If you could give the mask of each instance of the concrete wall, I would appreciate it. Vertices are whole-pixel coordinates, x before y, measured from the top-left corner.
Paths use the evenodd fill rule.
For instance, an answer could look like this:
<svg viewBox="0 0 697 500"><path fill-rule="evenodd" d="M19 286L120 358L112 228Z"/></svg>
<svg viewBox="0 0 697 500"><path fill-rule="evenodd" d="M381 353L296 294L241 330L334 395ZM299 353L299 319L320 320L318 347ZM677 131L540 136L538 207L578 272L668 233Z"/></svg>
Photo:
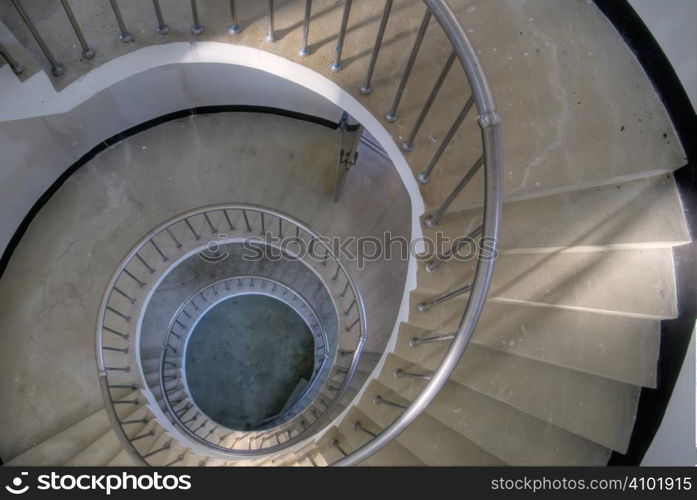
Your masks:
<svg viewBox="0 0 697 500"><path fill-rule="evenodd" d="M0 122L0 246L3 250L22 219L39 197L59 175L100 142L128 128L165 114L192 107L216 105L251 105L275 107L338 121L341 115L341 109L329 101L301 86L260 70L236 65L205 63L158 66L136 74L98 92L69 110L61 113L15 119L7 119L15 116L60 110L66 101L62 98L41 108L41 99L3 99L1 106L7 120ZM6 65L0 78L0 88L5 78L15 78ZM45 80L45 75L41 73L32 78Z"/></svg>

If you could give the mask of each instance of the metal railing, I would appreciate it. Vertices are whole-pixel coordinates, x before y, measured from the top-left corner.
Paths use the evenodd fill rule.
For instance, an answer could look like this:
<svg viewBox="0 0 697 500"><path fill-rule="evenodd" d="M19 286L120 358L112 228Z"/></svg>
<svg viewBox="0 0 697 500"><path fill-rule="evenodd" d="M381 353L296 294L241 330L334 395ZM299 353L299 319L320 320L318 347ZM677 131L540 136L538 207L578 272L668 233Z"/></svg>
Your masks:
<svg viewBox="0 0 697 500"><path fill-rule="evenodd" d="M415 147L415 140L445 81L452 76L452 66L457 62L464 71L463 90L469 88L471 95L461 109L430 161L424 165L416 180L425 185L438 173L438 164L444 152L474 108L480 129L482 149L480 157L470 165L465 174L438 208L423 218L425 227L435 227L478 172L483 171L483 212L481 224L475 234L490 242L490 251L495 252L499 231L503 182L503 161L500 117L496 110L492 92L476 52L453 11L445 0L422 0L425 7L419 28L413 41L390 106L386 111L386 121L395 121L417 59L434 21L445 35L452 48L411 130L400 147L407 153ZM451 334L413 341L415 346L434 341L449 341L450 345L438 369L429 376L426 386L417 398L409 404L395 421L373 437L366 445L345 454L335 465L351 465L361 462L391 441L424 411L449 378L471 338L482 311L490 286L495 260L479 258L472 281L452 291L425 301L417 309L423 312L468 293L459 327ZM167 235L169 229L163 226L149 235L129 255L110 284L104 298L98 324L97 353L100 383L104 391L107 411L124 446L138 463L143 463L142 454L133 445L114 406L117 402L111 395L112 388L133 387L133 380L113 383L112 378L133 376L130 366L107 365L104 353L128 354L119 351L130 347L114 347L105 342L105 336L128 343L133 341L128 334L104 323L104 312L128 324L133 318L108 304L113 295L133 305L140 300L119 287L116 280L125 279L138 289L147 287L144 278L126 268L134 261L149 274L157 274L137 253L149 243L166 263L167 258L152 240L155 235ZM372 91L377 62L384 43L384 35L392 14L393 0L385 0L375 38L371 48L367 72L357 93L367 96ZM64 65L58 60L19 0L10 0L50 65L52 73L57 79L64 74ZM331 70L342 71L342 57L347 32L350 28L352 1L344 0L341 22L337 27L337 40ZM67 1L60 1L77 39L84 58L94 57L94 53ZM119 39L126 44L135 40L122 16L118 0L109 0ZM300 55L311 55L308 41L311 33L312 1L305 0ZM236 0L229 0L231 24L226 25L231 36L244 30L244 20L239 18ZM196 0L191 0L192 32L197 36L204 32L204 23L200 17ZM158 0L153 0L156 31L164 36L169 32ZM271 42L277 41L274 23L275 9L274 0L269 0L267 10L268 33L266 39ZM448 261L459 248L455 245L430 261L426 270L433 273L442 262ZM18 75L24 69L6 47L0 46L0 54ZM367 333L364 318L359 319L362 339ZM356 297L361 297L354 283L351 288ZM291 220L286 216L277 214L278 219ZM310 431L298 434L304 437L311 435ZM317 430L311 423L306 429Z"/></svg>
<svg viewBox="0 0 697 500"><path fill-rule="evenodd" d="M144 314L153 291L169 271L185 259L211 247L206 237L218 244L237 242L253 237L271 246L284 236L293 238L307 250L302 256L291 253L290 244L285 250L290 258L297 258L313 271L324 284L334 303L338 320L336 351L351 352L350 358L336 354L331 377L326 378L312 403L307 405L310 411L294 416L280 427L248 434L248 446L246 450L235 446L235 431L218 426L202 426L192 430L182 418L180 400L175 403L166 396L171 387L167 387L166 370L180 366L167 357L167 349L163 349L157 365L161 394L156 399L157 406L164 405L166 413L148 417L148 423L166 421L185 438L183 442L193 442L217 457L233 459L273 454L306 440L329 423L340 407L355 375L368 337L368 330L363 299L355 282L346 268L323 237L295 218L271 209L245 204L226 204L197 209L173 218L151 231L131 250L118 267L107 287L100 305L96 334L97 365L104 403L112 423L125 448L138 464L147 464L145 457L147 450L140 450L135 442L153 436L139 434L135 436L124 427L130 419L122 415L117 407L139 407L145 403L142 398L121 402L123 390L149 390L139 348L140 322L136 320ZM163 345L173 348L167 339L172 331L171 327L163 336ZM230 445L223 442L230 437L234 440ZM185 311L186 301L177 311Z"/></svg>

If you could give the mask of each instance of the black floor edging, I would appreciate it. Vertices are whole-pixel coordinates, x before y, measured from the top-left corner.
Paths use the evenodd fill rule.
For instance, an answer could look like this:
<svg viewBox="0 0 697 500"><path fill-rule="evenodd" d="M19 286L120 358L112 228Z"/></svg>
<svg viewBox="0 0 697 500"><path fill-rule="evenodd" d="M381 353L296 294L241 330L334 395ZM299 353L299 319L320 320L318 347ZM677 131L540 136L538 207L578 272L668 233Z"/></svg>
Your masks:
<svg viewBox="0 0 697 500"><path fill-rule="evenodd" d="M685 358L692 334L697 314L697 246L694 240L697 233L697 158L696 150L697 117L689 99L673 67L646 25L626 0L594 0L595 4L615 27L635 55L655 87L672 121L686 154L686 165L674 173L683 204L693 243L674 248L678 305L678 318L661 322L659 363L657 369L657 389L642 388L640 396L636 421L627 454L613 452L608 465L639 465L652 442L661 423Z"/></svg>
<svg viewBox="0 0 697 500"><path fill-rule="evenodd" d="M324 118L278 108L260 106L240 105L217 105L184 109L163 115L134 126L99 143L63 172L39 198L22 220L17 229L9 241L0 259L0 280L3 275L15 250L34 218L49 200L68 179L73 174L102 151L131 136L166 122L192 115L228 112L238 112L272 114L309 122L333 129L338 129L339 124Z"/></svg>

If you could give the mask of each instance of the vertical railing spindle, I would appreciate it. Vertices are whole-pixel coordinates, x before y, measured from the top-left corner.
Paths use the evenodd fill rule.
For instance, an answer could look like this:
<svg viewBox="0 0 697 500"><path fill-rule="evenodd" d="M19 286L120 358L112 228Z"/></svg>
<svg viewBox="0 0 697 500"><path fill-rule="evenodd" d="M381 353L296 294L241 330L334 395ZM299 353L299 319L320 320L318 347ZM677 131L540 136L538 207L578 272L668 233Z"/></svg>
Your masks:
<svg viewBox="0 0 697 500"><path fill-rule="evenodd" d="M342 17L341 25L337 42L335 59L331 66L331 70L334 72L339 72L342 68L341 58L350 14L352 4L352 0L345 0L345 5Z"/></svg>
<svg viewBox="0 0 697 500"><path fill-rule="evenodd" d="M193 24L191 30L192 33L197 36L203 34L204 29L200 22L198 11L197 0L190 0L192 17Z"/></svg>
<svg viewBox="0 0 697 500"><path fill-rule="evenodd" d="M164 35L168 33L169 29L168 25L164 21L164 20L159 0L153 0L153 5L158 25L156 30L159 34Z"/></svg>
<svg viewBox="0 0 697 500"><path fill-rule="evenodd" d="M407 151L411 151L413 147L413 143L417 134L433 104L449 72L455 59L455 52L453 51L448 58L427 100L424 105L420 114L416 121L412 130L407 139L401 145L402 150Z"/></svg>
<svg viewBox="0 0 697 500"><path fill-rule="evenodd" d="M4 58L7 62L11 68L13 72L17 75L19 75L24 72L24 66L19 63L5 48L1 43L0 46L0 57Z"/></svg>
<svg viewBox="0 0 697 500"><path fill-rule="evenodd" d="M125 24L118 4L116 0L109 0L111 6L119 28L120 32L119 38L123 43L133 42L134 38L132 34L128 32Z"/></svg>
<svg viewBox="0 0 697 500"><path fill-rule="evenodd" d="M51 66L52 74L55 76L61 76L64 72L64 66L56 60L30 18L21 4L19 0L10 0L19 14L27 26L30 32L45 56L48 60Z"/></svg>
<svg viewBox="0 0 697 500"><path fill-rule="evenodd" d="M274 27L274 0L268 0L268 33L266 39L270 42L275 42L276 40L275 32Z"/></svg>
<svg viewBox="0 0 697 500"><path fill-rule="evenodd" d="M65 12L82 48L82 54L85 59L90 59L94 57L95 53L94 49L90 48L87 43L81 28L78 23L76 18L67 0L60 0L61 3Z"/></svg>
<svg viewBox="0 0 697 500"><path fill-rule="evenodd" d="M407 83L411 73L417 56L428 26L431 17L431 13L430 9L427 9L422 19L419 30L403 74L398 87L392 106L386 115L386 119L388 122L392 122L396 121L396 114Z"/></svg>
<svg viewBox="0 0 697 500"><path fill-rule="evenodd" d="M381 47L386 27L390 14L393 2L393 0L387 0L384 8L383 13L377 34L368 69L365 79L359 90L362 95L369 95L372 90L372 80L377 60Z"/></svg>
<svg viewBox="0 0 697 500"><path fill-rule="evenodd" d="M303 29L303 37L302 46L298 54L303 57L309 55L308 38L309 40L309 29L311 17L312 4L312 0L306 0L304 16Z"/></svg>
<svg viewBox="0 0 697 500"><path fill-rule="evenodd" d="M232 24L228 29L229 34L233 35L238 34L241 30L241 26L238 21L236 5L236 0L230 0L230 11Z"/></svg>

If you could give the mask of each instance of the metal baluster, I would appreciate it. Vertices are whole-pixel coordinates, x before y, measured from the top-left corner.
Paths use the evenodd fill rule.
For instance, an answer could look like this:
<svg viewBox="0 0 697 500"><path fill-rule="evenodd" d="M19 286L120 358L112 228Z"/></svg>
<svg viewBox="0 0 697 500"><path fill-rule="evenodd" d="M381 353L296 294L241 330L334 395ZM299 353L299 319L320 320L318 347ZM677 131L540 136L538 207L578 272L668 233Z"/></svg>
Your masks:
<svg viewBox="0 0 697 500"><path fill-rule="evenodd" d="M303 35L302 46L298 54L303 57L309 55L308 38L309 40L309 29L311 17L312 4L312 0L306 0L304 17L303 28Z"/></svg>
<svg viewBox="0 0 697 500"><path fill-rule="evenodd" d="M432 376L433 375L407 372L397 368L394 372L394 378L409 378L425 380L431 380Z"/></svg>
<svg viewBox="0 0 697 500"><path fill-rule="evenodd" d="M337 449L344 457L348 455L339 444L338 439L334 438L330 441L330 443L329 444Z"/></svg>
<svg viewBox="0 0 697 500"><path fill-rule="evenodd" d="M341 57L347 28L352 4L352 0L345 0L345 6L342 18L336 49L335 61L331 64L331 70L334 72L339 72L342 68Z"/></svg>
<svg viewBox="0 0 697 500"><path fill-rule="evenodd" d="M469 284L455 290L442 295L435 298L430 301L420 303L417 307L418 312L426 312L432 308L456 297L469 292L472 288L472 284Z"/></svg>
<svg viewBox="0 0 697 500"><path fill-rule="evenodd" d="M438 224L442 216L457 196L482 166L484 162L484 157L482 154L470 169L439 208L433 213L424 218L424 224L428 227L432 228Z"/></svg>
<svg viewBox="0 0 697 500"><path fill-rule="evenodd" d="M153 0L153 4L158 24L156 31L163 36L169 32L169 27L164 21L159 0Z"/></svg>
<svg viewBox="0 0 697 500"><path fill-rule="evenodd" d="M407 151L411 151L413 148L413 143L417 134L433 104L449 72L456 57L454 50L449 56L438 78L435 83L431 92L427 100L424 105L420 114L416 121L412 130L408 137L401 145L402 150Z"/></svg>
<svg viewBox="0 0 697 500"><path fill-rule="evenodd" d="M363 426L360 421L357 420L353 422L352 427L354 431L360 431L368 435L372 438L375 438L377 435Z"/></svg>
<svg viewBox="0 0 697 500"><path fill-rule="evenodd" d="M191 30L192 33L197 36L202 34L204 32L204 28L200 23L198 12L197 4L197 0L191 0L191 8L193 23Z"/></svg>
<svg viewBox="0 0 697 500"><path fill-rule="evenodd" d="M11 68L13 72L17 75L19 75L24 72L25 68L13 57L9 53L1 43L0 45L0 56L5 59Z"/></svg>
<svg viewBox="0 0 697 500"><path fill-rule="evenodd" d="M95 55L95 51L89 47L87 43L83 33L67 0L60 0L60 1L79 42L82 48L82 53L83 57L87 59L91 59Z"/></svg>
<svg viewBox="0 0 697 500"><path fill-rule="evenodd" d="M383 13L377 34L368 69L365 79L359 90L362 95L367 95L371 93L372 89L371 83L380 49L382 44L386 27L390 14L393 2L393 0L387 0L384 8Z"/></svg>
<svg viewBox="0 0 697 500"><path fill-rule="evenodd" d="M151 451L143 456L143 459L146 459L154 455L170 449L171 445L171 443L166 443L166 444L161 447L161 448Z"/></svg>
<svg viewBox="0 0 697 500"><path fill-rule="evenodd" d="M422 19L420 27L413 47L403 74L398 87L392 106L385 117L388 122L392 122L396 121L396 113L404 91L414 65L417 56L428 26L431 16L431 12L428 7Z"/></svg>
<svg viewBox="0 0 697 500"><path fill-rule="evenodd" d="M275 32L274 27L274 0L268 0L268 33L266 39L270 42L275 42L276 40Z"/></svg>
<svg viewBox="0 0 697 500"><path fill-rule="evenodd" d="M134 38L132 34L128 32L123 19L120 9L116 0L109 0L111 6L115 16L120 32L119 38L123 43L133 42Z"/></svg>
<svg viewBox="0 0 697 500"><path fill-rule="evenodd" d="M475 238L483 231L483 225L480 225L463 239L457 239L449 249L442 254L436 255L426 266L426 271L430 273L435 272L443 261L450 259L464 244L467 241Z"/></svg>
<svg viewBox="0 0 697 500"><path fill-rule="evenodd" d="M236 0L230 0L230 10L232 23L228 30L229 34L233 35L237 34L242 30L241 26L238 22L236 4Z"/></svg>
<svg viewBox="0 0 697 500"><path fill-rule="evenodd" d="M385 405L394 407L400 409L405 410L408 408L405 406L385 399L381 396L380 395L376 395L373 399L374 404L379 405L383 404Z"/></svg>
<svg viewBox="0 0 697 500"><path fill-rule="evenodd" d="M445 334L429 337L423 338L419 338L413 337L415 338L410 339L409 344L410 347L416 347L424 344L437 342L453 340L455 338L455 334Z"/></svg>
<svg viewBox="0 0 697 500"><path fill-rule="evenodd" d="M30 18L19 1L20 0L11 0L12 3L29 30L35 40L39 46L42 52L48 60L51 66L52 74L57 77L60 76L64 73L64 66L56 60Z"/></svg>
<svg viewBox="0 0 697 500"><path fill-rule="evenodd" d="M473 96L471 96L465 104L451 126L442 142L424 172L421 172L418 176L418 183L425 184L430 181L430 176L438 161L449 145L459 127L471 108L474 102Z"/></svg>

